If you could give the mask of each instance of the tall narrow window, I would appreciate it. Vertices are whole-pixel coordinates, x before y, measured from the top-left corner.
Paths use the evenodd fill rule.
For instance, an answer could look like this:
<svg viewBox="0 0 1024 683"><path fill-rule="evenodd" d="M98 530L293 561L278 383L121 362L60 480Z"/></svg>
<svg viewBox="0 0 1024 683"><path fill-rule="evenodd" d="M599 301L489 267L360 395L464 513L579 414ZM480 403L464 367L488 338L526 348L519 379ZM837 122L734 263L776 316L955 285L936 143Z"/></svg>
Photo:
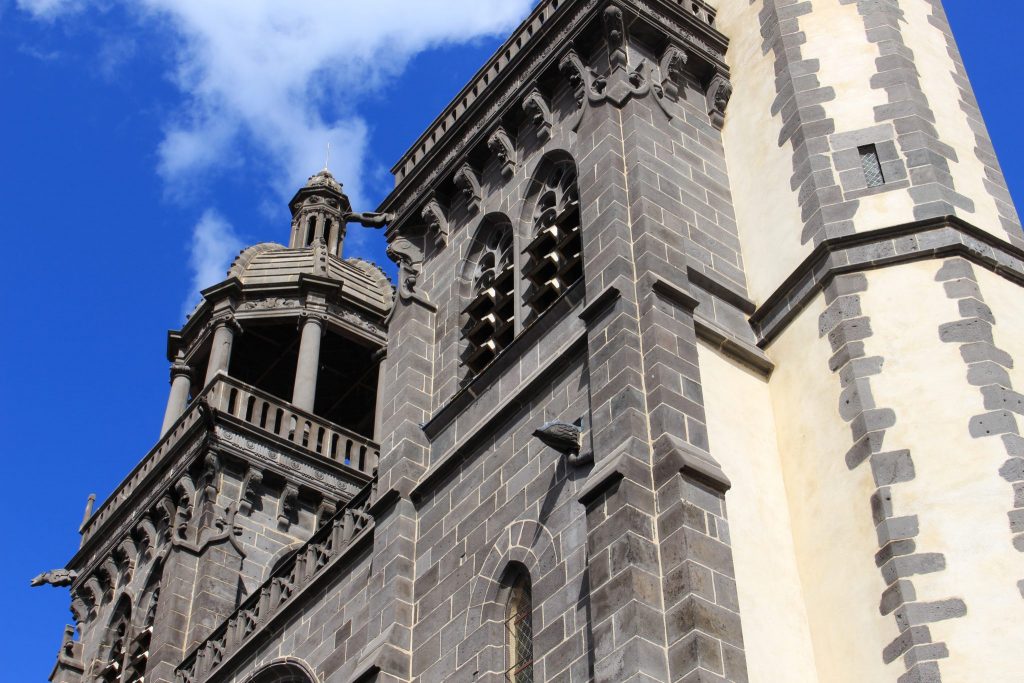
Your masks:
<svg viewBox="0 0 1024 683"><path fill-rule="evenodd" d="M514 336L515 301L514 297L515 283L513 261L511 224L503 221L486 221L481 227L477 237L477 251L472 276L472 299L464 311L464 323L462 332L467 344L462 357L463 363L469 372L467 380L479 373L502 350L510 344Z"/></svg>
<svg viewBox="0 0 1024 683"><path fill-rule="evenodd" d="M507 643L507 678L510 683L533 683L533 665L534 661L533 650L532 599L530 580L528 574L520 573L512 587L509 598L506 619Z"/></svg>
<svg viewBox="0 0 1024 683"><path fill-rule="evenodd" d="M858 148L866 183L868 188L878 187L885 183L876 146L872 144L864 146Z"/></svg>
<svg viewBox="0 0 1024 683"><path fill-rule="evenodd" d="M547 173L539 179L536 202L532 218L533 238L525 250L527 257L523 272L529 284L525 293L525 302L530 312L528 318L532 319L546 311L561 294L582 277L583 271L581 256L582 246L576 166L570 161L563 161L550 167Z"/></svg>
<svg viewBox="0 0 1024 683"><path fill-rule="evenodd" d="M307 223L307 227L305 243L306 246L309 246L313 244L315 238L316 226L316 216L310 216Z"/></svg>
<svg viewBox="0 0 1024 683"><path fill-rule="evenodd" d="M147 590L148 596L144 598L147 602L145 615L139 631L134 635L129 648L124 679L125 683L144 683L150 654L150 648L161 586L161 577L158 572L150 581L150 585Z"/></svg>

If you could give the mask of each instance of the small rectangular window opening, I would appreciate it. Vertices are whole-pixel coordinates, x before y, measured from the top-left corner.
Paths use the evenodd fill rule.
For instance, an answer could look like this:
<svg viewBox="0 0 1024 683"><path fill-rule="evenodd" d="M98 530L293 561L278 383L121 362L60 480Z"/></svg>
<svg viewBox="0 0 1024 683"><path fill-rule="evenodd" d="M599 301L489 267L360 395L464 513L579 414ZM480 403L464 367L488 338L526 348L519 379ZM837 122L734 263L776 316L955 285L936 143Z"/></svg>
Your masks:
<svg viewBox="0 0 1024 683"><path fill-rule="evenodd" d="M858 147L867 187L870 188L879 187L885 183L884 177L881 167L876 146L874 144Z"/></svg>

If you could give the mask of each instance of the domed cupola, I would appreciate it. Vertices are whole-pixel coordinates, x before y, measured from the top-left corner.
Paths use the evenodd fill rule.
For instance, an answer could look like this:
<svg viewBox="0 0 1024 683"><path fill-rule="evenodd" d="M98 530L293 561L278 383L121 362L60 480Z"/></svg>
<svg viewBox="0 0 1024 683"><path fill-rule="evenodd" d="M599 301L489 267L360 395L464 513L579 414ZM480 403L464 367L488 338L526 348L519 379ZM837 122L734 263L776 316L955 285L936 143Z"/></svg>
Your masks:
<svg viewBox="0 0 1024 683"><path fill-rule="evenodd" d="M355 222L379 228L388 220L386 215L354 212L340 184L327 169L313 175L288 204L292 217L289 246L263 242L243 250L231 266L224 281L203 291L203 301L181 330L169 334L168 358L172 361L172 388L164 423L164 431L172 430L196 399L251 426L349 464L350 456L337 450L338 442L359 444L360 453L375 453L374 435L379 426L376 411L378 368L385 347L387 319L393 303L394 288L379 267L366 261L340 257L347 223ZM374 465L374 457L361 457L356 466L363 470Z"/></svg>

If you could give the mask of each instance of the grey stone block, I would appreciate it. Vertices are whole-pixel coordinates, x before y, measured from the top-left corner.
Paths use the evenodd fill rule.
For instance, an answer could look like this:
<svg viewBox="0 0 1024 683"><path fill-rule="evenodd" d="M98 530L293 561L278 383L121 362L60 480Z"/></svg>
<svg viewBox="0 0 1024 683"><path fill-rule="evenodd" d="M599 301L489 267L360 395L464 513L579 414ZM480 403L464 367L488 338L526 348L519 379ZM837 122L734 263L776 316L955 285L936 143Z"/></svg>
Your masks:
<svg viewBox="0 0 1024 683"><path fill-rule="evenodd" d="M969 428L970 433L972 437L979 438L1002 434L1019 434L1017 424L1013 414L1007 411L995 411L971 418Z"/></svg>
<svg viewBox="0 0 1024 683"><path fill-rule="evenodd" d="M912 480L915 476L914 464L909 450L896 451L876 454L871 457L872 471L876 486L884 486Z"/></svg>

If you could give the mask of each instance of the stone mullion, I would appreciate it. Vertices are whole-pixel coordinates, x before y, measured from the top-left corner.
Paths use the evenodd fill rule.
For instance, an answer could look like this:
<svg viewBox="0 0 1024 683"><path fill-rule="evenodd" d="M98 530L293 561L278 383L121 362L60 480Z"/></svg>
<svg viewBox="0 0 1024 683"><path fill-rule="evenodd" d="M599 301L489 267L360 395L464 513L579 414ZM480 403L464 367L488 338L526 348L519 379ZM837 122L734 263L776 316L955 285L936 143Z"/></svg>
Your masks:
<svg viewBox="0 0 1024 683"><path fill-rule="evenodd" d="M724 498L725 478L708 452L706 420L701 389L693 311L696 302L689 297L683 263L670 262L664 236L672 235L682 243L686 238L680 217L687 214L685 207L661 189L658 174L645 161L650 152L638 144L625 149L629 196L632 251L641 275L638 282L640 340L643 351L644 385L651 441L654 446L655 480L658 496L656 537L658 541L661 587L669 661L669 680L676 681L710 680L747 681L746 668ZM640 140L673 135L666 121L666 132L653 129L650 118L663 114L649 110L647 101L627 103L622 112L625 140Z"/></svg>
<svg viewBox="0 0 1024 683"><path fill-rule="evenodd" d="M592 141L592 148L579 150L580 186L587 299L591 304L613 287L618 292L608 309L588 319L588 365L591 400L591 436L596 464L584 497L587 507L590 607L595 649L594 680L620 683L630 681L668 681L655 519L655 506L636 302L636 276L629 230L628 199L622 156L622 141L618 110L606 105L586 112L579 139L581 148Z"/></svg>

